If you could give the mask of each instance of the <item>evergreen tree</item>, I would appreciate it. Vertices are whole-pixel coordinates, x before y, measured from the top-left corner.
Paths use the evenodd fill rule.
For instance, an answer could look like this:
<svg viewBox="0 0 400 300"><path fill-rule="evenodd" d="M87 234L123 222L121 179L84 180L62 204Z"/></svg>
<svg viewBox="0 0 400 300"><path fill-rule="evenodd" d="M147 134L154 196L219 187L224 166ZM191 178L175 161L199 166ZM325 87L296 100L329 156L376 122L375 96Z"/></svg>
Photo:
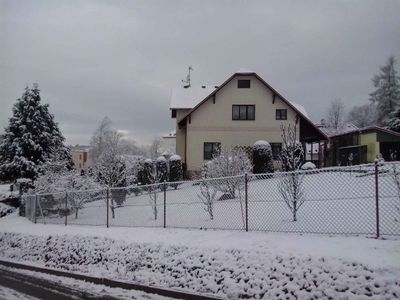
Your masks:
<svg viewBox="0 0 400 300"><path fill-rule="evenodd" d="M161 156L157 158L156 163L157 181L159 183L161 183L168 180L168 169L167 160L162 156Z"/></svg>
<svg viewBox="0 0 400 300"><path fill-rule="evenodd" d="M267 173L271 173L274 171L273 162L272 152L270 144L266 141L260 140L255 143L253 147L253 173L256 174Z"/></svg>
<svg viewBox="0 0 400 300"><path fill-rule="evenodd" d="M387 128L391 130L396 132L400 132L400 106L398 106L395 110L395 111L390 114L390 117L387 123Z"/></svg>
<svg viewBox="0 0 400 300"><path fill-rule="evenodd" d="M68 150L63 144L64 139L52 114L50 114L48 104L41 104L40 91L36 83L32 88L26 87L22 97L18 99L12 110L13 115L9 120L9 124L5 131L3 138L0 144L0 166L3 179L8 180L15 180L22 177L34 179L38 176L41 165L55 154L69 157Z"/></svg>
<svg viewBox="0 0 400 300"><path fill-rule="evenodd" d="M388 117L395 109L400 103L400 79L395 68L395 59L393 56L389 58L387 65L380 68L380 73L374 76L372 80L376 90L370 94L370 100L377 104L377 120L379 125L387 125Z"/></svg>
<svg viewBox="0 0 400 300"><path fill-rule="evenodd" d="M170 157L169 164L170 169L169 172L169 181L172 182L182 181L183 179L183 169L181 157L178 155L173 155ZM177 189L178 185L179 184L172 184L170 185L176 189Z"/></svg>

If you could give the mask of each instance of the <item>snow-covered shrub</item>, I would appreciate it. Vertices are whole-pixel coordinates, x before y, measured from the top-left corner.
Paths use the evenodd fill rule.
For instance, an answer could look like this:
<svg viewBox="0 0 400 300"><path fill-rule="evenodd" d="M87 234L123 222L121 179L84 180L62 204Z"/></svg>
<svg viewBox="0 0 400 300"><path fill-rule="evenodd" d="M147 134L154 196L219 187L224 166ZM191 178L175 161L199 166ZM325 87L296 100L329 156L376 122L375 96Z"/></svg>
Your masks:
<svg viewBox="0 0 400 300"><path fill-rule="evenodd" d="M292 213L293 221L297 221L297 212L304 202L305 200L304 186L303 185L304 173L300 171L301 166L304 160L304 153L302 145L297 139L297 126L291 126L289 123L288 127L281 125L282 150L280 157L283 170L288 173L282 173L279 180L279 190L286 204Z"/></svg>
<svg viewBox="0 0 400 300"><path fill-rule="evenodd" d="M8 215L12 213L17 209L13 208L15 207L9 206L0 202L0 218L1 218Z"/></svg>
<svg viewBox="0 0 400 300"><path fill-rule="evenodd" d="M175 182L182 181L183 179L183 169L181 157L178 155L172 155L169 160L169 181L171 182ZM178 185L179 184L173 183L170 185L176 189L177 189Z"/></svg>
<svg viewBox="0 0 400 300"><path fill-rule="evenodd" d="M230 177L241 175L252 172L252 165L248 157L247 153L240 149L237 149L229 151L224 149L223 148L219 155L213 158L207 165L209 178ZM236 191L241 190L244 185L244 181L242 177L235 177L233 178L227 178L218 180L218 190L231 196L231 199L235 198L236 194Z"/></svg>
<svg viewBox="0 0 400 300"><path fill-rule="evenodd" d="M314 163L310 162L307 162L305 163L301 166L302 171L303 170L311 170L316 169L316 165Z"/></svg>
<svg viewBox="0 0 400 300"><path fill-rule="evenodd" d="M270 144L266 141L262 140L258 140L253 146L253 173L255 174L268 173L272 173L274 170L273 163L273 159L272 152Z"/></svg>
<svg viewBox="0 0 400 300"><path fill-rule="evenodd" d="M161 156L157 158L156 163L157 182L163 182L168 180L168 166L166 158L163 156Z"/></svg>
<svg viewBox="0 0 400 300"><path fill-rule="evenodd" d="M63 164L48 163L43 168L43 172L34 183L34 192L38 194L47 194L40 198L44 207L47 207L49 212L53 210L50 208L59 207L58 211L65 210L64 203L61 203L51 194L68 193L68 205L75 213L75 218L78 218L78 210L84 207L84 203L91 201L93 196L93 191L98 190L104 187L92 176L86 175L82 175L75 170L70 170ZM63 211L64 214L69 212Z"/></svg>

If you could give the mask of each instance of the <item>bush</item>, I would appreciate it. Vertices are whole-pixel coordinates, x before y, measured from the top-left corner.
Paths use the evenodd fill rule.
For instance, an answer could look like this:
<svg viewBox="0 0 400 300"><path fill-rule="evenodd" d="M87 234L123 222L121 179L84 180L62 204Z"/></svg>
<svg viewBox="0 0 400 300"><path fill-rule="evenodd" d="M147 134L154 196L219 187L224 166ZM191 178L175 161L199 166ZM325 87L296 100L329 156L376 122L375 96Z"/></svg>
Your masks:
<svg viewBox="0 0 400 300"><path fill-rule="evenodd" d="M156 162L156 166L157 182L159 182L161 183L165 181L168 181L168 167L166 158L162 156L161 156L157 158Z"/></svg>
<svg viewBox="0 0 400 300"><path fill-rule="evenodd" d="M255 174L266 173L272 173L274 170L273 163L273 159L271 147L269 143L265 141L261 140L255 143L253 147L253 173Z"/></svg>
<svg viewBox="0 0 400 300"><path fill-rule="evenodd" d="M169 172L169 181L171 182L175 182L183 180L183 168L181 158L179 155L174 155L170 157L169 164L170 169ZM176 189L177 189L178 185L179 184L172 184L170 185Z"/></svg>

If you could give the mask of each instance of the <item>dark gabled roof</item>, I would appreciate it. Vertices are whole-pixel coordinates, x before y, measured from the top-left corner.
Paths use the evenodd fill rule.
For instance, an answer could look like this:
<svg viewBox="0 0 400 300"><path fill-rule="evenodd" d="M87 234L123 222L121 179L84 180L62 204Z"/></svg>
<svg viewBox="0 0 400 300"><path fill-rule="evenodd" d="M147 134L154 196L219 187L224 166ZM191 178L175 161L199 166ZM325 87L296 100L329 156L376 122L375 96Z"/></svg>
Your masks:
<svg viewBox="0 0 400 300"><path fill-rule="evenodd" d="M400 137L400 133L384 128L377 126L370 126L362 128L361 128L343 133L331 136L331 138L342 136L350 134L358 133L359 134L370 132L378 131L384 133Z"/></svg>
<svg viewBox="0 0 400 300"><path fill-rule="evenodd" d="M327 140L329 139L327 135L319 128L305 115L290 102L286 99L278 92L258 75L257 73L253 72L236 72L231 76L223 83L200 102L193 108L179 121L178 125L185 125L184 121L205 102L211 97L215 95L219 91L232 80L235 76L253 76L257 78L261 83L269 89L280 99L296 112L297 114L313 127Z"/></svg>

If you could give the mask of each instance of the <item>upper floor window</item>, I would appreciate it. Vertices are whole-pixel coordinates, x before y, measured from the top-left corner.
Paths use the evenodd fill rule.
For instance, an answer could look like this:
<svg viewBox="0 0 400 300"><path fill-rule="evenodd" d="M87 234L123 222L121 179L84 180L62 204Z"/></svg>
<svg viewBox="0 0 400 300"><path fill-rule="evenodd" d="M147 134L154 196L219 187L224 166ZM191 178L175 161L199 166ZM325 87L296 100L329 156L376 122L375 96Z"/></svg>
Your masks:
<svg viewBox="0 0 400 300"><path fill-rule="evenodd" d="M204 160L210 160L215 156L219 154L220 150L220 143L216 142L205 142L204 145Z"/></svg>
<svg viewBox="0 0 400 300"><path fill-rule="evenodd" d="M177 110L173 109L171 111L171 118L176 118L176 114L177 116L176 112L176 111Z"/></svg>
<svg viewBox="0 0 400 300"><path fill-rule="evenodd" d="M287 120L287 109L276 109L276 120Z"/></svg>
<svg viewBox="0 0 400 300"><path fill-rule="evenodd" d="M232 120L255 120L255 105L233 105L232 108Z"/></svg>
<svg viewBox="0 0 400 300"><path fill-rule="evenodd" d="M245 80L242 79L238 80L238 88L250 88L250 80Z"/></svg>

